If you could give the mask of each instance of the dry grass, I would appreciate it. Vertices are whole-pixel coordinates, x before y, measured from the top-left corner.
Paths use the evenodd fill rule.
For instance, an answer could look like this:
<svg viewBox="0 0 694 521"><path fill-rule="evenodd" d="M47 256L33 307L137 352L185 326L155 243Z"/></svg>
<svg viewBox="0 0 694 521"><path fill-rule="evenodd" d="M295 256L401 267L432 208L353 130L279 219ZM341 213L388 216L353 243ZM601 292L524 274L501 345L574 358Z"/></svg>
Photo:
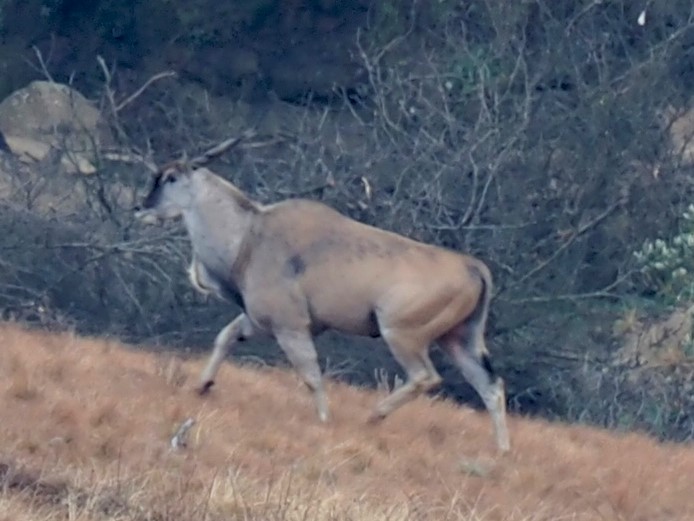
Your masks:
<svg viewBox="0 0 694 521"><path fill-rule="evenodd" d="M114 342L26 331L12 325L0 326L0 520L113 519L369 520L433 519L466 520L694 520L694 447L660 444L638 434L618 435L593 429L511 418L512 454L496 457L488 416L448 402L421 399L401 409L380 426L368 427L364 423L377 395L333 382L328 385L334 419L330 425L318 425L310 397L293 373L272 369L247 369L225 363L211 396L199 399L191 389L203 362L134 351ZM186 417L196 418L187 450L170 451L169 438Z"/></svg>

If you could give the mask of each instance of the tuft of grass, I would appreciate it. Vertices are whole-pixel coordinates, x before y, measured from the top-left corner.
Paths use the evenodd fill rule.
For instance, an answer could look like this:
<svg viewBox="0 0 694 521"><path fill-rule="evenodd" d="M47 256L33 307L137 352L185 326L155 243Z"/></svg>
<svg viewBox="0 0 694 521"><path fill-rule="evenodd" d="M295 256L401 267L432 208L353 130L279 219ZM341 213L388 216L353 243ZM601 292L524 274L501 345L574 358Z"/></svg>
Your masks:
<svg viewBox="0 0 694 521"><path fill-rule="evenodd" d="M74 403L66 400L62 400L54 403L50 408L48 412L48 417L53 424L59 427L76 427L79 423L79 414Z"/></svg>
<svg viewBox="0 0 694 521"><path fill-rule="evenodd" d="M19 359L15 359L9 378L9 385L7 391L8 395L15 399L28 401L36 399L39 395L39 390L34 384L28 370L23 362Z"/></svg>
<svg viewBox="0 0 694 521"><path fill-rule="evenodd" d="M155 363L155 374L164 380L167 385L175 389L182 389L188 379L188 375L184 369L183 362L180 357L166 354L158 358Z"/></svg>
<svg viewBox="0 0 694 521"><path fill-rule="evenodd" d="M97 404L90 414L89 419L89 423L93 428L97 428L114 425L118 418L117 403L115 399L109 398Z"/></svg>
<svg viewBox="0 0 694 521"><path fill-rule="evenodd" d="M489 476L491 471L491 467L489 465L477 460L468 458L460 458L460 468L461 472L467 475L472 476L485 478Z"/></svg>
<svg viewBox="0 0 694 521"><path fill-rule="evenodd" d="M631 332L635 331L639 323L638 314L638 310L635 308L630 308L625 311L623 316L614 322L612 330L613 335L619 337Z"/></svg>

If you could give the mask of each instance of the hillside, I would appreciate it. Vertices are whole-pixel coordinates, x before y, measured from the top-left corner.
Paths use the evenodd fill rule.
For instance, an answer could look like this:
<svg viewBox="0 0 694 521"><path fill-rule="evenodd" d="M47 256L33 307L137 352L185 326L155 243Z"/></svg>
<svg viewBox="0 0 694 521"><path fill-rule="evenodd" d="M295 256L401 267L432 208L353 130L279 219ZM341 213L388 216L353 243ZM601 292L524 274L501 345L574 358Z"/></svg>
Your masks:
<svg viewBox="0 0 694 521"><path fill-rule="evenodd" d="M380 426L368 427L363 423L377 395L331 381L328 388L334 419L328 427L317 424L309 395L292 372L225 364L212 395L201 400L191 390L203 360L180 360L172 354L136 351L113 341L28 331L8 323L0 327L0 483L0 520L195 519L358 519L547 520L570 519L677 520L694 519L694 447L659 443L638 434L619 435L588 428L509 418L513 447L510 455L496 458L487 415L440 400L421 399L401 409ZM168 440L186 417L196 418L187 449L171 451Z"/></svg>

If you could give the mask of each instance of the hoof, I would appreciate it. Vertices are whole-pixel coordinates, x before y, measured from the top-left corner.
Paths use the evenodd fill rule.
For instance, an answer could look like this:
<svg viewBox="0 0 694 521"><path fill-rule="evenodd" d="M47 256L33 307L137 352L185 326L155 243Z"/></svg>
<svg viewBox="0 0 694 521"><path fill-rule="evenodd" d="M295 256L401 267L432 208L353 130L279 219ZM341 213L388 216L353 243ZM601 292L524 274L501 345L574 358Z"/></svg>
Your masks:
<svg viewBox="0 0 694 521"><path fill-rule="evenodd" d="M197 391L198 395L202 396L207 395L214 384L214 381L207 381L198 388Z"/></svg>
<svg viewBox="0 0 694 521"><path fill-rule="evenodd" d="M366 424L370 426L374 426L380 424L383 420L385 417L384 415L376 413L372 413L366 420Z"/></svg>

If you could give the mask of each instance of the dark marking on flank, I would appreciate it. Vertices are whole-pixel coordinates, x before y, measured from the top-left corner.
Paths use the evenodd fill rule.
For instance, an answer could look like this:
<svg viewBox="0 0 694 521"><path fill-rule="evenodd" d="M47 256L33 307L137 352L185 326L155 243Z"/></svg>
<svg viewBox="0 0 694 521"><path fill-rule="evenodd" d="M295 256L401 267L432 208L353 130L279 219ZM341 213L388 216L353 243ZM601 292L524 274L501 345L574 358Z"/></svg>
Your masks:
<svg viewBox="0 0 694 521"><path fill-rule="evenodd" d="M389 252L388 248L384 249L382 245L369 239L359 239L356 244L356 250L359 258L369 257L373 257L384 258L389 256Z"/></svg>
<svg viewBox="0 0 694 521"><path fill-rule="evenodd" d="M337 238L340 235L335 232L335 235L328 235L321 237L314 241L305 249L304 254L312 259L319 258L332 251L343 252L346 245L343 241Z"/></svg>
<svg viewBox="0 0 694 521"><path fill-rule="evenodd" d="M370 239L359 239L354 246L354 250L357 252L358 258L373 257L384 259L391 258L404 253L409 249L409 246L403 242L390 240L382 242L376 242Z"/></svg>
<svg viewBox="0 0 694 521"><path fill-rule="evenodd" d="M302 275L306 270L306 263L302 257L298 254L297 254L290 257L287 262L287 271L290 276L295 277Z"/></svg>
<svg viewBox="0 0 694 521"><path fill-rule="evenodd" d="M488 374L491 380L494 380L494 378L496 374L494 369L491 363L489 355L485 352L482 356L482 364L484 368Z"/></svg>

